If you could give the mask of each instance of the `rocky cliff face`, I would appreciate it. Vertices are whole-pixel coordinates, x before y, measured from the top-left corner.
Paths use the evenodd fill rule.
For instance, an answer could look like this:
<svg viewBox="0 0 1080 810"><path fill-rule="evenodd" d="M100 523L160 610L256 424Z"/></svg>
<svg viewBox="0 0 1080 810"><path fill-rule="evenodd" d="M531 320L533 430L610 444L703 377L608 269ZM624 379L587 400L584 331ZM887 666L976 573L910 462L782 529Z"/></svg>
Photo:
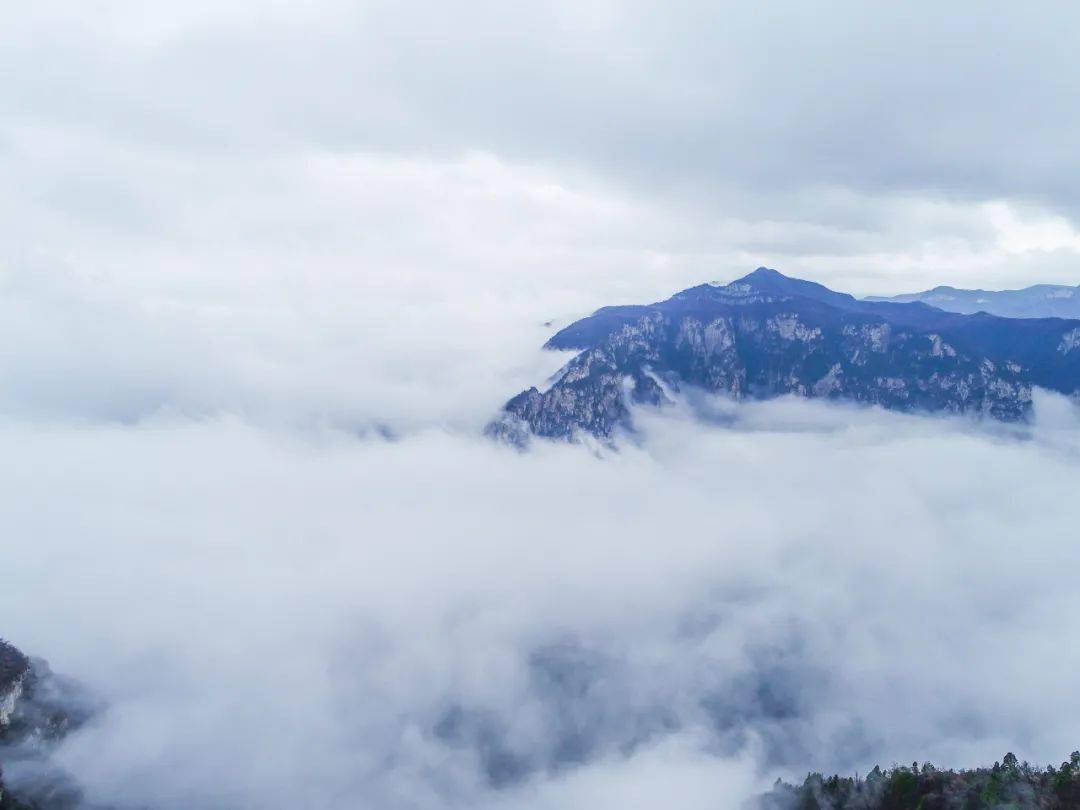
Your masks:
<svg viewBox="0 0 1080 810"><path fill-rule="evenodd" d="M11 716L22 693L24 684L30 668L30 660L16 648L0 639L0 729L6 728L9 724Z"/></svg>
<svg viewBox="0 0 1080 810"><path fill-rule="evenodd" d="M70 732L89 719L97 707L75 682L54 674L44 660L28 657L12 645L0 640L0 810L68 810L83 806L80 792L63 771L51 764L49 757L52 748Z"/></svg>
<svg viewBox="0 0 1080 810"><path fill-rule="evenodd" d="M606 308L563 329L549 341L548 348L580 350L544 392L534 387L512 398L488 432L520 443L530 435L568 439L581 432L605 439L621 427L630 427L630 403L661 405L687 385L739 398L769 398L786 394L855 401L903 411L975 413L1006 421L1024 420L1030 414L1033 385L1075 395L1080 384L1080 322L1055 319L1011 319L950 313L919 303L866 302L762 267L744 278L725 286L701 285L652 305Z"/></svg>

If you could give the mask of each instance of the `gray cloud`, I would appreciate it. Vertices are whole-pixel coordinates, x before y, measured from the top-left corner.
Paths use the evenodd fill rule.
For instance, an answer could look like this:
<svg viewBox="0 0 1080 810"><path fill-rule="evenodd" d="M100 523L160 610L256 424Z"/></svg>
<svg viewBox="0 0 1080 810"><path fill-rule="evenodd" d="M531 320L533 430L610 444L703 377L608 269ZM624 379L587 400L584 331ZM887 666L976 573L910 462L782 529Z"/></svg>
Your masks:
<svg viewBox="0 0 1080 810"><path fill-rule="evenodd" d="M1012 252L984 206L999 200L1035 224L1076 215L1071 185L1072 45L1078 22L1074 10L1058 3L1035 12L1006 4L908 5L901 11L851 4L718 4L550 3L544 5L316 2L191 4L189 8L111 0L92 12L46 2L14 14L0 60L13 81L3 101L0 159L13 180L0 197L8 237L2 265L20 267L43 254L53 262L131 267L166 261L213 265L219 279L240 275L235 253L288 236L295 263L319 261L312 243L350 223L358 231L345 254L359 273L394 274L413 237L436 248L434 256L509 267L527 261L548 269L587 242L621 246L622 274L643 276L674 267L680 284L767 263L830 280L859 292L895 292L941 282L1019 284L1039 280L1075 283L1077 243L1037 242ZM542 211L508 205L518 221L464 205L445 183L478 157L494 161L508 176L640 212L643 222L613 231L591 210L576 211L562 233L546 233ZM332 197L310 170L358 160L381 165L388 174L369 196ZM505 250L504 234L523 230L528 221L548 240L529 252ZM445 176L421 189L408 179L424 171ZM470 256L454 257L466 232L474 244ZM481 177L473 196L492 192ZM671 291L655 276L650 290Z"/></svg>
<svg viewBox="0 0 1080 810"><path fill-rule="evenodd" d="M1067 178L1074 158L1068 135L1077 90L1070 67L1079 18L1068 4L1047 4L1036 11L1003 3L963 3L944 10L927 3L887 9L856 3L709 4L553 3L528 8L488 2L451 6L430 3L314 4L292 14L238 3L229 11L195 10L186 21L168 9L140 10L136 4L114 2L107 25L76 13L38 14L22 31L32 35L6 49L11 67L45 62L49 70L22 71L8 111L37 122L77 122L123 140L196 150L224 146L240 152L297 146L441 153L483 148L519 161L597 168L620 182L666 191L686 190L732 202L750 193L769 195L757 213L775 215L775 195L805 189L845 188L870 195L903 191L970 199L1029 198L1075 214L1076 201ZM160 16L158 36L145 33Z"/></svg>

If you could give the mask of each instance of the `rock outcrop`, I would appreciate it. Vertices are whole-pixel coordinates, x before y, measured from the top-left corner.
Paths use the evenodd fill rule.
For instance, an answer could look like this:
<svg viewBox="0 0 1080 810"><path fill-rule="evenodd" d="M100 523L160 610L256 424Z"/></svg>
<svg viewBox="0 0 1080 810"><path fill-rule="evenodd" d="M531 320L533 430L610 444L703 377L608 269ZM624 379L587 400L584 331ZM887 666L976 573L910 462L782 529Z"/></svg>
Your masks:
<svg viewBox="0 0 1080 810"><path fill-rule="evenodd" d="M76 682L55 674L44 660L27 656L7 642L0 640L0 810L70 810L83 806L81 794L68 775L50 762L49 753L66 735L87 721L98 708ZM11 774L4 773L10 765Z"/></svg>

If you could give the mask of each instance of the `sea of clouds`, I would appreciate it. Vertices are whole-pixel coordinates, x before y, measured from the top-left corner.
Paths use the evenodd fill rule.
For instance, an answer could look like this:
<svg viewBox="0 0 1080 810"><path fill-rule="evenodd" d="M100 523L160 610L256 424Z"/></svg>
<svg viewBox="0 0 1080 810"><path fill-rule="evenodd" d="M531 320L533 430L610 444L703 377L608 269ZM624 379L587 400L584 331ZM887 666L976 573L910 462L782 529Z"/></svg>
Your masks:
<svg viewBox="0 0 1080 810"><path fill-rule="evenodd" d="M524 454L469 433L432 426L393 437L255 424L236 417L154 417L135 424L2 420L0 438L10 462L0 473L7 525L1 611L9 638L84 682L108 707L54 756L96 801L135 807L504 807L738 807L780 776L796 778L810 769L863 773L876 763L926 761L958 767L991 761L1009 750L1035 762L1056 761L1077 746L1078 599L1075 584L1080 444L1075 406L1046 395L1035 427L1014 429L791 400L759 404L712 403L707 421L687 405L637 416L642 435L614 451L540 443Z"/></svg>
<svg viewBox="0 0 1080 810"><path fill-rule="evenodd" d="M1076 25L1065 6L1054 21L916 4L900 15L867 7L678 3L662 16L637 3L464 4L303 2L151 3L111 0L84 7L44 1L14 13L0 59L11 82L0 108L0 393L1 635L84 683L107 707L54 754L94 804L159 808L729 808L810 769L847 773L918 759L949 767L989 763L1009 750L1036 763L1058 761L1080 745L1078 671L1080 431L1075 405L1040 393L1033 426L1011 427L790 400L753 404L700 400L636 415L639 433L612 449L538 442L525 454L483 439L482 428L511 394L543 381L568 358L538 349L554 330L602 305L654 301L701 281L734 279L764 264L856 293L897 293L945 282L983 287L1076 281L1080 251L1067 116Z"/></svg>

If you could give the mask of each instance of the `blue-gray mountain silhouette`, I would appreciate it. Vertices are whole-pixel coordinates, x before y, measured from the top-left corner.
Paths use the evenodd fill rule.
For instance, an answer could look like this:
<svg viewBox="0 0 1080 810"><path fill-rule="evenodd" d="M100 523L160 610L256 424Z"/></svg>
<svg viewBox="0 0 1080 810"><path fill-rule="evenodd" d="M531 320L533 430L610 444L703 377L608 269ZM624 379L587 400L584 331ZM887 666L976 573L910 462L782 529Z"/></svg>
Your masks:
<svg viewBox="0 0 1080 810"><path fill-rule="evenodd" d="M558 332L546 343L547 348L580 350L544 392L532 387L511 399L488 432L518 442L531 435L568 439L581 432L605 438L630 424L630 403L661 405L687 385L737 398L764 399L787 394L870 403L894 410L978 414L1006 421L1025 420L1031 413L1033 385L1075 396L1080 388L1080 320L1000 318L983 313L969 315L947 312L925 304L865 301L763 267L728 285L699 285L652 305L606 307Z"/></svg>
<svg viewBox="0 0 1080 810"><path fill-rule="evenodd" d="M1040 284L1021 289L996 291L961 289L948 286L941 286L921 292L889 297L869 297L866 301L887 301L904 303L919 301L947 311L969 314L980 312L1011 318L1042 318L1051 317L1080 319L1080 287Z"/></svg>

